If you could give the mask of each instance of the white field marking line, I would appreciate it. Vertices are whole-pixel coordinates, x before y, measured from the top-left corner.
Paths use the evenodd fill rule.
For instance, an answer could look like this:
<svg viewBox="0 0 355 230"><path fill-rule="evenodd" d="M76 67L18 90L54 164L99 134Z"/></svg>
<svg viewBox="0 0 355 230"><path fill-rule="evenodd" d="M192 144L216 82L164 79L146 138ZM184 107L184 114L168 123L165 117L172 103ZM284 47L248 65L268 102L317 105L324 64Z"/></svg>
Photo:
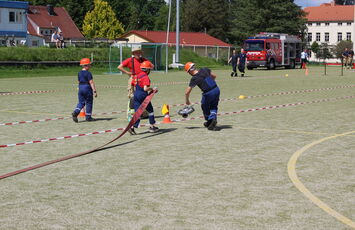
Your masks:
<svg viewBox="0 0 355 230"><path fill-rule="evenodd" d="M299 179L296 172L296 164L299 157L306 151L312 147L323 142L336 138L354 134L355 132L355 131L351 131L346 133L334 135L335 136L326 137L322 139L315 141L303 147L294 153L290 159L287 166L288 168L288 174L291 180L298 190L301 192L310 200L320 208L330 215L334 217L338 220L354 229L355 229L355 222L337 212L310 192L303 184Z"/></svg>
<svg viewBox="0 0 355 230"><path fill-rule="evenodd" d="M283 108L293 106L310 104L317 103L332 101L338 101L336 100L355 98L355 94L354 96L338 97L339 98L327 99L317 100L309 102L304 102L294 103L272 106L263 107L244 110L233 112L218 113L218 116L223 116L243 113L248 112L260 111L274 109L279 108ZM0 145L0 148L3 148L15 146L38 143L57 140L74 138L75 137L79 137L92 135L113 132L115 132L119 130L123 130L125 128L118 128L116 129L111 129L102 131L98 131L85 134L79 134L61 137L53 138L49 138L41 140L38 140L28 141L12 144L8 144ZM195 120L200 119L204 119L204 116L201 116L197 117L179 119L175 119L171 122L179 122ZM140 126L142 127L146 127L150 125L149 124L144 124ZM156 124L165 124L162 122L156 122Z"/></svg>
<svg viewBox="0 0 355 230"><path fill-rule="evenodd" d="M245 97L251 99L254 98L263 97L279 95L287 95L299 93L312 92L320 91L337 89L342 88L350 88L355 87L355 85L351 85L347 86L339 86L331 88L330 87L326 88L315 89L301 90L291 91L287 92L283 92L273 93L260 95L250 96ZM68 119L72 117L60 117L58 118L38 119L34 120L24 121L12 122L0 123L0 126L5 126L23 124L34 123L51 121ZM93 116L110 115L122 113L127 113L126 109L121 111L107 112L103 113L93 114ZM221 103L223 101L234 101L240 99L238 98L231 98L229 99L220 99ZM170 107L184 106L186 104L172 104L174 105L170 105ZM200 104L200 102L195 102L191 104L194 105ZM163 106L158 106L157 109L161 108Z"/></svg>

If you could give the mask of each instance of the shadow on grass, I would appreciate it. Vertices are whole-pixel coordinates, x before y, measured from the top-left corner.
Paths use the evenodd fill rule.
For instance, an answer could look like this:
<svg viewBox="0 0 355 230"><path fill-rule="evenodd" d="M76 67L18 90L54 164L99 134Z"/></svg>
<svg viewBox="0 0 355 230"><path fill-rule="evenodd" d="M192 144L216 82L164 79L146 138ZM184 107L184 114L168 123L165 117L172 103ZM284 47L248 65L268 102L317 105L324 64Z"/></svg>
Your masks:
<svg viewBox="0 0 355 230"><path fill-rule="evenodd" d="M224 129L231 129L234 127L230 125L219 125L221 126L216 126L214 130L212 131L220 131ZM200 129L207 129L206 127L202 126L198 127L194 126L195 127L185 127L185 129L191 129L189 130Z"/></svg>
<svg viewBox="0 0 355 230"><path fill-rule="evenodd" d="M234 127L230 125L222 125L220 126L216 126L214 130L215 131L220 131L224 129L231 129Z"/></svg>
<svg viewBox="0 0 355 230"><path fill-rule="evenodd" d="M146 134L148 133L152 135L142 137L138 139L133 140L126 142L114 145L102 148L94 151L95 152L97 152L113 148L129 144L145 139L157 136L177 130L177 128L172 128L168 129L161 129L157 132L155 133L151 133L147 131L142 133L137 134L139 135ZM132 137L138 135L131 135Z"/></svg>
<svg viewBox="0 0 355 230"><path fill-rule="evenodd" d="M110 121L118 118L95 118L93 119L95 120L89 122L104 121ZM83 120L81 121L77 122L79 123L87 122L89 121Z"/></svg>

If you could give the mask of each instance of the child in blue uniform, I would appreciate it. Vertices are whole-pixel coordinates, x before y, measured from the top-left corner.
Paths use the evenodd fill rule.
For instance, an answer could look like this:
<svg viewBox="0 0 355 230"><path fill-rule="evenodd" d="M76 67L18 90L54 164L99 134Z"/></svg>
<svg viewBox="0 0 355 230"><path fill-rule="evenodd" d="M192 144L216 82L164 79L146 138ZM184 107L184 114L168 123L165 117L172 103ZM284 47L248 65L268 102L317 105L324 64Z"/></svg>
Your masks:
<svg viewBox="0 0 355 230"><path fill-rule="evenodd" d="M75 109L72 114L72 118L74 122L78 123L78 119L77 117L84 106L86 107L86 121L92 121L96 120L92 118L93 98L93 96L97 97L97 94L95 86L91 72L89 72L91 66L91 62L89 58L85 58L81 59L80 64L83 68L82 69L78 74L78 81L79 85L78 98L79 101L76 108Z"/></svg>
<svg viewBox="0 0 355 230"><path fill-rule="evenodd" d="M140 66L142 72L136 75L134 75L132 80L131 85L135 87L134 98L134 108L136 112L140 106L151 91L156 90L156 88L154 88L154 89L150 87L150 80L148 74L149 76L150 70L154 67L153 64L149 61L144 61ZM150 125L149 132L157 132L159 129L155 125L155 123L154 110L152 105L151 102L147 105L146 110L149 114L148 115ZM140 121L141 120L137 120L133 127L128 131L133 135L136 134L134 128L138 128Z"/></svg>
<svg viewBox="0 0 355 230"><path fill-rule="evenodd" d="M201 107L203 111L204 119L205 117L206 122L204 122L204 126L208 128L208 130L215 130L217 122L217 116L218 106L220 94L220 90L215 81L216 75L212 74L211 70L207 68L202 68L198 70L195 67L195 63L189 62L185 64L185 69L192 77L188 86L185 92L185 104L190 105L189 95L194 87L197 86L201 89L202 93Z"/></svg>

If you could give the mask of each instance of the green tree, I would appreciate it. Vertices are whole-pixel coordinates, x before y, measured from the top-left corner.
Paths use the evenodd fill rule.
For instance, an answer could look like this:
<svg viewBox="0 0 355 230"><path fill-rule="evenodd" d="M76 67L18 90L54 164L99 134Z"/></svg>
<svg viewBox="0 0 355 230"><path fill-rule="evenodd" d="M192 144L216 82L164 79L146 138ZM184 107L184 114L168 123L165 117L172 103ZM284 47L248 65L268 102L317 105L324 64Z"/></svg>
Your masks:
<svg viewBox="0 0 355 230"><path fill-rule="evenodd" d="M131 29L146 30L144 29L150 30L154 29L155 25L155 21L159 14L160 10L162 6L166 5L166 2L163 0L119 0L121 1L113 0L109 0L110 3L119 20L123 23L125 30L133 30Z"/></svg>
<svg viewBox="0 0 355 230"><path fill-rule="evenodd" d="M318 43L315 41L314 41L311 46L311 51L316 54L318 53L320 48Z"/></svg>
<svg viewBox="0 0 355 230"><path fill-rule="evenodd" d="M285 33L293 35L299 35L303 33L306 28L305 23L306 23L305 14L299 6L295 4L293 0L247 0L249 1L241 0L237 0L232 4L233 12L233 21L231 31L232 36L236 41L236 43L241 44L245 38L260 32L266 32Z"/></svg>
<svg viewBox="0 0 355 230"><path fill-rule="evenodd" d="M200 32L205 32L214 37L218 38L222 40L226 40L229 30L229 5L228 1L224 0L185 0L183 6L182 29L183 31Z"/></svg>
<svg viewBox="0 0 355 230"><path fill-rule="evenodd" d="M92 10L93 4L93 0L84 0L86 1L78 0L61 0L56 4L65 8L71 17L73 21L74 21L78 28L82 28L83 23L84 19L85 16L88 11Z"/></svg>
<svg viewBox="0 0 355 230"><path fill-rule="evenodd" d="M333 51L334 55L338 58L342 58L342 55L345 49L346 48L350 49L349 50L353 48L353 44L352 41L343 40L341 41L335 46Z"/></svg>
<svg viewBox="0 0 355 230"><path fill-rule="evenodd" d="M159 12L156 18L155 19L154 26L154 30L163 31L165 31L167 28L168 17L169 11L169 6L167 5L163 5L159 10ZM170 25L171 27L171 22L173 21L170 21ZM171 17L172 19L172 14Z"/></svg>
<svg viewBox="0 0 355 230"><path fill-rule="evenodd" d="M124 31L122 24L118 21L115 14L112 9L107 2L100 0L94 0L94 9L86 14L83 25L83 34L88 38L105 38L114 39L121 35Z"/></svg>
<svg viewBox="0 0 355 230"><path fill-rule="evenodd" d="M327 43L323 43L318 47L318 51L316 52L316 56L318 59L322 59L325 60L333 57L332 53L330 52L329 47Z"/></svg>

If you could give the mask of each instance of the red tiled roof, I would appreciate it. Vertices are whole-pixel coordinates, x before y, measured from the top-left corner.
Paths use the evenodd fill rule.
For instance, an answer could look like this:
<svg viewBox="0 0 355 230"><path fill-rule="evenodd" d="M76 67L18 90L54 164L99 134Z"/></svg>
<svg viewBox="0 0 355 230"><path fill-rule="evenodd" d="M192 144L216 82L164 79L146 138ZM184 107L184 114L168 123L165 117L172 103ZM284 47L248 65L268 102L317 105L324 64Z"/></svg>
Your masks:
<svg viewBox="0 0 355 230"><path fill-rule="evenodd" d="M220 40L209 35L204 33L194 32L180 32L180 43L181 45L212 46L226 46L231 47L231 45ZM134 34L150 42L155 43L166 43L166 37L167 33L163 31L146 31L132 30L121 36L123 38L125 38L132 34ZM169 44L175 44L176 42L176 32L169 32Z"/></svg>
<svg viewBox="0 0 355 230"><path fill-rule="evenodd" d="M28 15L29 19L35 23L35 24L41 28L53 28L59 27L63 34L64 38L83 38L83 36L67 12L64 7L54 7L55 16L49 15L48 11L46 6L29 6L29 11ZM30 21L28 24L28 32L32 35L39 36L33 28L31 29Z"/></svg>
<svg viewBox="0 0 355 230"><path fill-rule="evenodd" d="M325 4L320 5L322 6L311 7L307 7L303 10L307 13L306 19L311 22L338 21L354 21L354 5L339 5Z"/></svg>
<svg viewBox="0 0 355 230"><path fill-rule="evenodd" d="M30 35L44 38L44 36L40 34L37 34L36 30L34 28L30 22L28 22L27 26L27 30Z"/></svg>

